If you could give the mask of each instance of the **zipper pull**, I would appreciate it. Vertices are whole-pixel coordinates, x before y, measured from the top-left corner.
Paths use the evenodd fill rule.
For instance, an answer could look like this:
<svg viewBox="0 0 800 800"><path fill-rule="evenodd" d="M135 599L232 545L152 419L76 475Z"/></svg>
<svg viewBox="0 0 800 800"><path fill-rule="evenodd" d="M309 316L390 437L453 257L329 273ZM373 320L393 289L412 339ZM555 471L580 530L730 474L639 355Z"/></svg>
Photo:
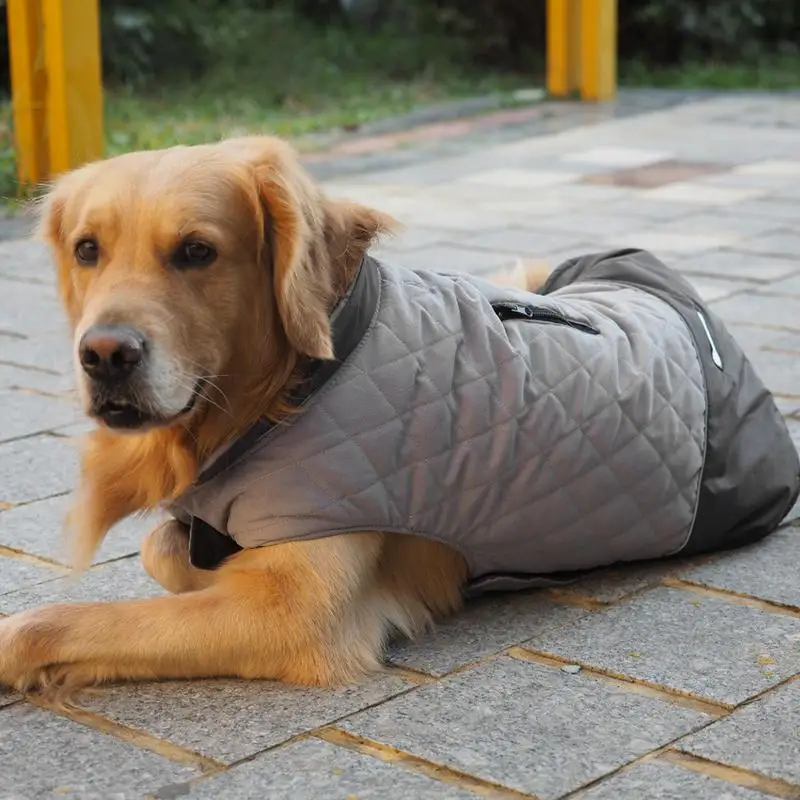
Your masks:
<svg viewBox="0 0 800 800"><path fill-rule="evenodd" d="M495 312L503 319L509 318L504 315L507 314L510 316L518 316L530 319L534 314L533 309L529 306L512 302L500 302L493 305Z"/></svg>
<svg viewBox="0 0 800 800"><path fill-rule="evenodd" d="M709 343L711 356L713 362L718 369L723 370L723 362L720 354L717 348L706 320L702 312L698 310L696 313L699 319Z"/></svg>

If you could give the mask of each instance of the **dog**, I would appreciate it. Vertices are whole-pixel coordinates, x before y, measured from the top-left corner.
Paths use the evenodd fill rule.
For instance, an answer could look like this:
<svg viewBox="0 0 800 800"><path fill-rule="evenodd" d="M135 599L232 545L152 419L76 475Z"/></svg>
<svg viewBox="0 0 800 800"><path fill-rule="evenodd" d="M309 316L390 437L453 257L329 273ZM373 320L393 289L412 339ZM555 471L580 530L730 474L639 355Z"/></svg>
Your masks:
<svg viewBox="0 0 800 800"><path fill-rule="evenodd" d="M0 683L62 699L82 687L111 681L234 677L321 686L351 682L381 667L386 642L397 633L412 637L460 608L469 585L508 571L491 546L476 545L484 568L454 540L394 524L361 529L364 506L347 521L355 500L323 500L294 514L309 529L282 539L281 509L314 491L333 498L338 480L375 481L358 453L313 472L298 435L312 426L322 453L342 452L361 436L359 425L373 425L373 442L403 410L399 394L420 408L441 408L430 385L434 359L466 348L464 334L435 336L430 349L392 351L390 323L360 312L370 292L392 293L411 285L409 338L439 324L426 303L440 300L465 320L480 306L493 320L471 326L482 358L517 370L527 318L542 319L535 336L556 329L592 348L608 324L592 305L532 307L533 294L554 277L539 263L484 283L455 276L396 279L368 255L378 238L397 229L393 218L357 203L329 198L311 180L288 145L271 137L247 137L206 145L132 153L87 165L58 179L41 204L41 231L54 255L61 298L73 333L77 386L81 404L97 425L83 444L79 488L67 522L75 567L85 569L110 527L133 513L166 508L174 514L145 537L139 550L144 568L169 594L149 599L44 606L0 620ZM392 519L391 502L413 496L415 513L436 500L439 480L452 497L470 470L452 458L429 482L413 452L442 428L433 416L428 427L403 433L407 461L392 473L394 500L378 503ZM685 325L668 303L623 286L634 318L638 301L680 333L693 381L702 383L703 366L687 342L702 340L701 322L726 360L741 367L743 357L711 314ZM774 528L797 492L797 465L783 445L782 420L767 404L758 424L769 428L772 457L785 466L754 500L766 511L753 539ZM320 410L356 379L351 365L363 357L367 341L380 366L417 363L395 398L370 375L370 390L339 403L337 424L325 423ZM552 487L542 492L542 503L565 482L573 459L556 457L530 468L485 438L487 470L508 476L511 495L548 465ZM703 504L701 475L714 453L704 446L705 393L693 390L686 459L686 502ZM657 556L681 549L695 516L687 513L669 542L623 554L611 548L595 564ZM279 452L287 459L278 467L258 467L282 475L286 484L244 490L240 466ZM494 526L481 509L504 501L488 480L460 493L480 526ZM533 549L529 557L547 573L595 565ZM500 430L510 388L480 394ZM474 422L461 417L458 404L448 418L456 440ZM468 399L473 382L455 373L443 382ZM608 259L594 259L583 278L599 286ZM321 508L343 519L318 531ZM248 502L225 500L231 482ZM543 432L552 428L546 415L529 423ZM747 513L725 517L727 535ZM481 453L477 431L468 439L473 453ZM446 528L455 510L436 511ZM601 477L596 490L607 496L610 484ZM549 355L544 361L555 369L562 359ZM626 333L633 352L646 351ZM461 460L471 451L455 443ZM640 375L632 384L646 390Z"/></svg>

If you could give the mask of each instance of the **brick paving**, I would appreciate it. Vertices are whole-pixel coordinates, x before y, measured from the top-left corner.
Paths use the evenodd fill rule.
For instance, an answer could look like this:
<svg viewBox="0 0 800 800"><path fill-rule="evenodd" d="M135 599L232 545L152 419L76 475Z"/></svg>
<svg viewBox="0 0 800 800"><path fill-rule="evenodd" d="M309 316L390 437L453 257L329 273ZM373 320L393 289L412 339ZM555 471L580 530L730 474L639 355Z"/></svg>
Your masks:
<svg viewBox="0 0 800 800"><path fill-rule="evenodd" d="M80 696L78 709L61 714L0 692L0 800L39 798L379 798L574 798L628 800L800 798L800 532L794 513L778 533L757 547L709 558L604 570L567 589L481 599L420 642L395 646L387 671L357 686L328 691L285 688L267 682L199 681L112 687ZM407 233L381 248L382 257L415 266L490 272L529 257L551 260L616 246L645 246L684 272L739 337L776 397L798 442L800 432L800 98L748 95L706 96L691 101L646 104L634 114L578 111L572 125L469 137L462 123L450 126L461 138L446 148L407 147L393 155L380 145L371 161L309 162L331 193L362 200L395 214L409 227ZM15 225L0 244L0 612L6 614L46 601L148 596L160 592L139 567L135 549L148 521L125 522L109 536L89 573L76 582L64 572L60 520L75 480L75 438L87 427L70 395L70 351L45 252ZM337 152L363 155L370 143Z"/></svg>

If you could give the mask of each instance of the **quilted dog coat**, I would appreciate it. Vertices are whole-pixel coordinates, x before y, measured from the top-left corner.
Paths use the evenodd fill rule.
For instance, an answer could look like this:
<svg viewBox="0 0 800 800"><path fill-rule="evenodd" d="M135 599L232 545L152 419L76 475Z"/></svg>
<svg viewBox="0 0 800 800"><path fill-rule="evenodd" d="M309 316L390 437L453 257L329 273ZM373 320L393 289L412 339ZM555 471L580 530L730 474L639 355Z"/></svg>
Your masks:
<svg viewBox="0 0 800 800"><path fill-rule="evenodd" d="M737 343L685 280L644 250L624 250L574 259L555 270L540 295L497 286L473 276L394 267L366 258L350 291L332 314L337 361L312 365L298 401L304 411L281 424L263 422L213 457L171 511L190 525L190 553L194 565L211 569L237 549L364 530L417 534L457 548L468 563L472 592L554 583L601 565L739 546L774 531L800 493L800 461L781 414Z"/></svg>

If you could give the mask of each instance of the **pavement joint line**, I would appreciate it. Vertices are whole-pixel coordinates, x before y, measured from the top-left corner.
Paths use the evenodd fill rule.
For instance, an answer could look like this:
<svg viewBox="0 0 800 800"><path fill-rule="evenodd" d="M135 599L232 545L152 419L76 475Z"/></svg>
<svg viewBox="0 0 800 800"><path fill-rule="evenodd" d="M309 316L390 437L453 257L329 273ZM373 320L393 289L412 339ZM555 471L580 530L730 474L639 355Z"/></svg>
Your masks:
<svg viewBox="0 0 800 800"><path fill-rule="evenodd" d="M724 774L716 771L712 773L702 768L694 767L695 771L702 772L725 782L749 786L741 783L740 773L757 776L759 784L754 787L764 792L764 780L769 781L773 780L740 768L733 768L691 755L675 749L680 746L680 742L717 723L721 717L711 715L708 721L687 733L681 734L665 744L646 753L560 797L559 800L569 800L583 795L587 789L597 786L614 776L632 771L640 764L655 760L663 759L677 764L676 756L682 759L686 756L686 762L678 765L689 769L693 768L688 762L707 762L731 772ZM733 712L757 700L780 686L800 679L800 675L796 675L764 690L759 694L730 709ZM787 797L793 800L800 800L800 794L777 794L778 797ZM787 784L796 790L793 785Z"/></svg>
<svg viewBox="0 0 800 800"><path fill-rule="evenodd" d="M443 783L463 789L487 800L536 800L535 795L527 794L469 774L448 766L429 761L386 744L356 735L335 727L325 727L316 732L313 736L326 742L400 767Z"/></svg>
<svg viewBox="0 0 800 800"><path fill-rule="evenodd" d="M610 608L615 603L605 603L580 594L568 589L552 588L544 589L544 594L550 598L566 605L579 607L585 610L595 612Z"/></svg>
<svg viewBox="0 0 800 800"><path fill-rule="evenodd" d="M790 521L781 524L778 529L779 530L786 533L795 534L800 533L800 519L797 518Z"/></svg>
<svg viewBox="0 0 800 800"><path fill-rule="evenodd" d="M350 717L358 714L415 690L418 685L413 685L408 688L395 694L363 707L346 713L335 719L310 729L295 734L281 741L238 759L228 764L222 764L223 769L198 775L176 784L180 787L187 787L219 774L256 760L265 755L285 748L297 742L316 738L320 738L318 733ZM145 795L145 799L158 798L160 794L160 790L153 794ZM433 681L438 680L431 675ZM157 739L161 742L166 740ZM170 794L171 797L176 795Z"/></svg>
<svg viewBox="0 0 800 800"><path fill-rule="evenodd" d="M20 341L25 341L29 339L27 335L14 331L6 329L0 329L0 337L6 337Z"/></svg>
<svg viewBox="0 0 800 800"><path fill-rule="evenodd" d="M800 327L793 327L773 324L745 322L745 323L732 322L726 319L726 325L738 325L771 332L795 334L800 334ZM722 302L732 297L729 295L709 302ZM785 297L785 295L778 295L781 297Z"/></svg>
<svg viewBox="0 0 800 800"><path fill-rule="evenodd" d="M558 800L570 800L582 796L587 790L603 783L612 777L630 772L638 766L644 763L657 759L681 738L687 734L685 733L668 743L636 758L588 782L558 798ZM704 725L692 732L692 734L714 723L715 719Z"/></svg>
<svg viewBox="0 0 800 800"><path fill-rule="evenodd" d="M35 503L71 494L72 490L65 490L46 495L42 497L38 497L18 502L10 502L0 501L0 513L5 510L16 508L20 508ZM42 435L49 435L49 432L46 432Z"/></svg>
<svg viewBox="0 0 800 800"><path fill-rule="evenodd" d="M440 679L422 670L397 664L390 660L385 662L384 667L384 672L389 675L392 675L417 685L428 685L436 682Z"/></svg>
<svg viewBox="0 0 800 800"><path fill-rule="evenodd" d="M62 374L54 370L42 367L26 364L5 359L0 359L0 365L15 367L16 368L51 375L57 377L62 377Z"/></svg>
<svg viewBox="0 0 800 800"><path fill-rule="evenodd" d="M708 586L704 584L685 579L667 577L661 581L662 585L704 596L717 598L734 604L752 608L770 613L784 615L800 619L800 608L790 605L767 600L743 593L727 589L720 589Z"/></svg>
<svg viewBox="0 0 800 800"><path fill-rule="evenodd" d="M41 435L51 437L62 440L64 442L77 442L90 431L75 434L65 433L56 428L42 433Z"/></svg>
<svg viewBox="0 0 800 800"><path fill-rule="evenodd" d="M32 705L43 709L97 731L112 736L125 742L154 753L172 762L198 769L204 775L218 774L228 768L226 764L143 731L117 722L93 711L77 706L63 707L35 698L28 697L28 702Z"/></svg>
<svg viewBox="0 0 800 800"><path fill-rule="evenodd" d="M690 258L707 254L705 253L699 253L694 256L690 255L684 256L680 262L676 261L676 267L680 273L688 277L689 281L696 278L700 278L711 279L719 281L723 281L727 278L716 272L711 272L700 269L692 269L691 265L686 263ZM718 302L739 293L756 289L761 293L774 279L767 280L745 276L731 275L727 279L748 284L748 286L731 292L730 294L720 298L715 298L709 302Z"/></svg>
<svg viewBox="0 0 800 800"><path fill-rule="evenodd" d="M771 281L758 291L760 296L764 296L778 298L788 298L794 300L800 295L800 291L796 290L771 291L771 284L775 281ZM797 277L796 276L787 276L790 277Z"/></svg>
<svg viewBox="0 0 800 800"><path fill-rule="evenodd" d="M0 440L0 446L27 440L33 439L39 436L46 436L51 435L55 429L48 429L44 430L39 430L17 436L1 439ZM75 421L58 427L65 427L78 424L83 420L77 419ZM64 439L68 439L71 437L60 437ZM39 499L47 499L45 498L36 498Z"/></svg>
<svg viewBox="0 0 800 800"><path fill-rule="evenodd" d="M759 350L781 354L796 356L800 355L800 350L794 350L787 348L774 347L767 344L762 346ZM797 397L797 395L792 395L773 392L773 395L776 396L793 399ZM796 296L800 299L800 295Z"/></svg>
<svg viewBox="0 0 800 800"><path fill-rule="evenodd" d="M53 285L52 281L43 278L27 277L16 275L12 275L8 273L0 271L0 281L8 281L14 283L19 283L30 286L43 287L49 288Z"/></svg>
<svg viewBox="0 0 800 800"><path fill-rule="evenodd" d="M463 663L440 675L435 675L413 666L397 665L389 659L386 664L397 676L420 685L429 685L484 665L500 656L508 655L509 651L517 647L525 647L526 642L530 641L529 637L514 645L501 647L476 659ZM612 607L612 604L604 604L576 595L574 603L558 598L550 597L550 599L565 605L576 605L582 608L587 608L587 603L598 603L597 607L593 605L590 610L597 611ZM654 587L648 586L636 591L645 591ZM630 595L627 595L618 602L629 599ZM545 594L552 590L542 590Z"/></svg>
<svg viewBox="0 0 800 800"><path fill-rule="evenodd" d="M770 796L792 800L800 799L800 785L790 783L781 779L772 778L744 768L728 765L678 750L668 749L657 758L685 769L727 782L757 791Z"/></svg>
<svg viewBox="0 0 800 800"><path fill-rule="evenodd" d="M4 545L0 545L0 557L9 558L18 560L64 574L69 574L69 569L56 561L45 557L32 555L24 551L18 550Z"/></svg>
<svg viewBox="0 0 800 800"><path fill-rule="evenodd" d="M54 399L63 403L67 403L76 407L76 413L80 413L77 407L76 399L63 392L49 392L44 390L15 385L11 385L8 389L13 392L44 397L50 399ZM72 423L67 423L67 425L76 424L84 419L85 415L81 415L83 419L77 419Z"/></svg>
<svg viewBox="0 0 800 800"><path fill-rule="evenodd" d="M581 667L580 675L627 691L705 714L716 719L727 716L736 706L697 696L655 683L638 679L613 671L548 653L534 650L524 646L514 646L507 651L507 655L515 659L553 668L560 668L571 665L577 665Z"/></svg>
<svg viewBox="0 0 800 800"><path fill-rule="evenodd" d="M655 577L650 581L627 592L611 600L598 600L570 589L552 587L542 590L551 599L569 605L580 607L592 612L603 611L628 603L632 600L658 587L663 580L665 576ZM694 557L692 562L693 566L701 566L713 560L715 553ZM675 564L671 572L676 573L686 568L681 564ZM628 562L625 566L632 567L641 566L643 562ZM592 572L601 573L603 567Z"/></svg>

